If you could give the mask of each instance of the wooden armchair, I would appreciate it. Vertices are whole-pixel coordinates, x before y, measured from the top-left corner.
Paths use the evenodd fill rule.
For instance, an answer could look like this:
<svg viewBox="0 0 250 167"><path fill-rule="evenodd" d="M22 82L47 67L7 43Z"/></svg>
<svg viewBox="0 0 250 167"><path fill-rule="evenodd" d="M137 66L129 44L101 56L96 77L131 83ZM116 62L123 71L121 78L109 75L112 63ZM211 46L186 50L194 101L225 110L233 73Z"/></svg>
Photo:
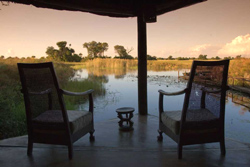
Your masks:
<svg viewBox="0 0 250 167"><path fill-rule="evenodd" d="M26 64L18 63L18 68L21 82L22 86L22 92L24 96L25 105L27 122L28 138L28 145L27 154L31 156L33 148L33 143L40 143L49 144L64 145L68 146L68 155L71 160L73 156L73 143L86 134L90 132L90 140L93 141L95 139L93 135L94 131L93 110L93 99L92 94L93 90L89 90L85 92L75 93L60 89L52 61L48 63ZM77 111L67 110L65 106L64 101L63 95L74 96L88 96L89 104L89 111Z"/></svg>
<svg viewBox="0 0 250 167"><path fill-rule="evenodd" d="M193 62L187 86L184 90L177 92L170 93L159 89L159 131L158 141L162 141L163 139L162 133L164 133L178 143L178 158L182 159L182 147L185 145L197 144L215 142L220 142L221 154L225 155L224 119L225 115L225 100L226 92L228 89L227 83L229 60L225 60L221 61L195 61ZM181 111L164 111L163 100L164 96L169 96L180 95L185 93L184 103Z"/></svg>

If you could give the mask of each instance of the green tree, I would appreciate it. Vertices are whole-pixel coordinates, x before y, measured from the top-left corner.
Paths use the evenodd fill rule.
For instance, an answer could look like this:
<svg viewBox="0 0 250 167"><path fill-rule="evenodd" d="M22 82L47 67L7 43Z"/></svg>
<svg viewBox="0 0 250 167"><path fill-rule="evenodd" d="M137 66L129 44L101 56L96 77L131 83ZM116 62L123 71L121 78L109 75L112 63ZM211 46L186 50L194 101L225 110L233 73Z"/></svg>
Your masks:
<svg viewBox="0 0 250 167"><path fill-rule="evenodd" d="M174 60L173 56L172 55L168 55L170 56L166 59L170 60Z"/></svg>
<svg viewBox="0 0 250 167"><path fill-rule="evenodd" d="M86 42L83 44L83 48L86 48L88 52L88 58L93 58L102 57L104 56L104 52L107 51L109 46L108 43L104 42L104 43L93 41L91 42Z"/></svg>
<svg viewBox="0 0 250 167"><path fill-rule="evenodd" d="M66 48L67 42L65 41L61 41L56 43L60 50L62 50Z"/></svg>
<svg viewBox="0 0 250 167"><path fill-rule="evenodd" d="M101 43L100 56L104 57L104 52L107 51L109 46L108 43L104 42L105 43Z"/></svg>
<svg viewBox="0 0 250 167"><path fill-rule="evenodd" d="M191 58L183 57L178 57L177 60L189 60Z"/></svg>
<svg viewBox="0 0 250 167"><path fill-rule="evenodd" d="M207 59L207 55L204 55L200 54L198 58L198 59L205 60Z"/></svg>
<svg viewBox="0 0 250 167"><path fill-rule="evenodd" d="M156 56L147 55L147 60L157 60Z"/></svg>
<svg viewBox="0 0 250 167"><path fill-rule="evenodd" d="M239 59L243 58L242 57L241 55L238 55L234 58Z"/></svg>
<svg viewBox="0 0 250 167"><path fill-rule="evenodd" d="M58 51L54 48L55 47L50 46L48 47L47 48L47 49L45 53L48 55L48 58L51 58L55 60L60 60L59 57L58 57L56 52Z"/></svg>
<svg viewBox="0 0 250 167"><path fill-rule="evenodd" d="M230 60L235 58L230 56L228 57L224 57L224 60L229 59Z"/></svg>
<svg viewBox="0 0 250 167"><path fill-rule="evenodd" d="M161 60L165 60L169 58L164 58L160 57L156 59Z"/></svg>
<svg viewBox="0 0 250 167"><path fill-rule="evenodd" d="M132 59L134 58L130 55L129 54L133 49L132 47L129 51L129 49L125 49L124 46L119 45L115 45L114 48L115 52L119 55L117 58L117 56L114 58L127 59Z"/></svg>
<svg viewBox="0 0 250 167"><path fill-rule="evenodd" d="M47 48L46 53L48 56L48 58L51 58L58 61L73 62L79 62L81 61L81 57L77 54L75 54L75 50L69 47L67 47L67 42L65 41L61 41L56 43L59 49L60 50L55 49L54 47L50 46ZM71 44L68 45L71 46Z"/></svg>
<svg viewBox="0 0 250 167"><path fill-rule="evenodd" d="M211 59L220 60L221 58L217 56L216 57L212 57Z"/></svg>

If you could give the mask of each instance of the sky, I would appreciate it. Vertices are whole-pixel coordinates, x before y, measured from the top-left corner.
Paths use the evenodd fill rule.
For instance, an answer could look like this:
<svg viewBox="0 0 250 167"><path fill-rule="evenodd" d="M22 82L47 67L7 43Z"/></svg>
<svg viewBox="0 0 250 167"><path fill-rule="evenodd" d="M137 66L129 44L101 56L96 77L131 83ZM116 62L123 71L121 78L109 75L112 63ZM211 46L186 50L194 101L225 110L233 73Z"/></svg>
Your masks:
<svg viewBox="0 0 250 167"><path fill-rule="evenodd" d="M87 50L83 47L83 43L92 41L101 42L108 42L109 48L105 55L113 57L116 55L114 48L115 45L121 45L129 50L134 49L130 53L132 56L137 57L137 18L113 18L105 16L100 16L88 13L80 12L59 11L57 10L37 8L33 6L16 4L11 3L9 6L0 6L0 56L9 57L24 57L37 56L35 58L46 57L46 50L48 46L52 46L58 49L56 43L60 41L67 41L78 55L80 53L87 57ZM250 59L250 0L209 0L204 2L170 12L157 17L157 23L147 23L147 53L152 56L167 58L170 54L174 57L197 57L201 54L207 55L209 58L217 56L224 57L241 55Z"/></svg>

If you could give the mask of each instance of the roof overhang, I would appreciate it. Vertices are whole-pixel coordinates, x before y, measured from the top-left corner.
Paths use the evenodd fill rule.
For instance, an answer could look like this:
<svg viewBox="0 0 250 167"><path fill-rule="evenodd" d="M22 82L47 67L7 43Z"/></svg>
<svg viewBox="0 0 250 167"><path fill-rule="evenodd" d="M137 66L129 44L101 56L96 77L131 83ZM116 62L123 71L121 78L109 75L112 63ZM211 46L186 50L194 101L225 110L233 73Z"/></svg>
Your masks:
<svg viewBox="0 0 250 167"><path fill-rule="evenodd" d="M192 5L200 2L207 1L205 0L0 0L5 1L23 4L36 6L42 8L47 8L59 10L76 11L87 12L95 14L113 17L136 17L139 15L143 14L146 22L151 22L155 19L156 22L156 16L178 9Z"/></svg>

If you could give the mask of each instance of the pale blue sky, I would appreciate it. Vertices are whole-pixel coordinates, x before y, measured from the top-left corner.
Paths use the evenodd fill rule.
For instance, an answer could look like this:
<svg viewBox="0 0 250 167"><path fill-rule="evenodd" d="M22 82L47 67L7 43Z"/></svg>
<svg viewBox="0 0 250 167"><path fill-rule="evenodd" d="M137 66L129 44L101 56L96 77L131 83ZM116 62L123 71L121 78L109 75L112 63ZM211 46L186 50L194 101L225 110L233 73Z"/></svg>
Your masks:
<svg viewBox="0 0 250 167"><path fill-rule="evenodd" d="M122 45L126 48L135 48L130 54L135 57L137 54L137 22L136 18L113 18L80 12L76 12L60 11L48 9L42 9L31 6L14 4L10 4L10 6L0 6L0 40L0 55L18 57L25 57L34 55L38 57L46 56L45 51L48 46L52 46L56 47L56 42L61 41L66 41L75 49L76 53L81 53L86 57L87 51L81 46L85 42L89 42L93 40L100 42L107 42L109 45L109 49L105 54L109 56L115 56L114 45ZM147 24L148 46L148 54L159 57L167 57L171 55L175 57L196 57L200 54L206 54L210 57L219 56L231 56L242 55L250 58L250 0L208 0L208 1L168 13L157 17L157 22Z"/></svg>

